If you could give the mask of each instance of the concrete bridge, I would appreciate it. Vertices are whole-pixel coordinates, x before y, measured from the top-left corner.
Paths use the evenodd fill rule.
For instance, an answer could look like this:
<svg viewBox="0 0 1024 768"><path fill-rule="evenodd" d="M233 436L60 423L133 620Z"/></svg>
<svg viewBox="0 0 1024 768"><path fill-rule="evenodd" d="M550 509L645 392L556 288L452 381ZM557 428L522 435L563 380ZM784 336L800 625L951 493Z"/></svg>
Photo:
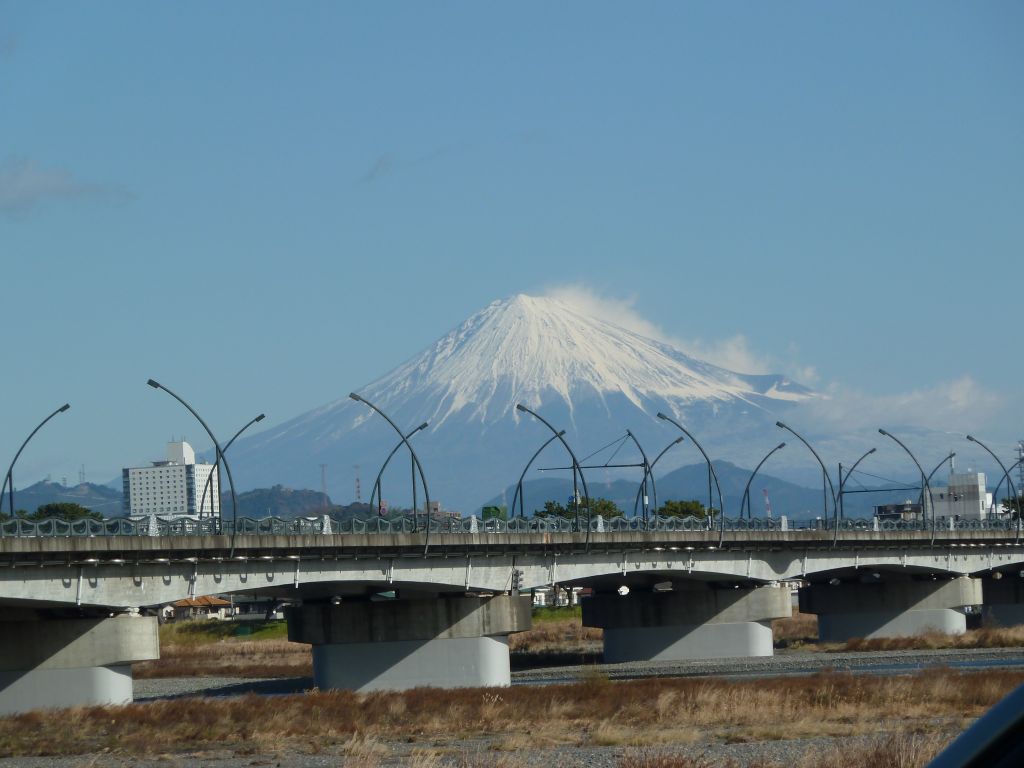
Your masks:
<svg viewBox="0 0 1024 768"><path fill-rule="evenodd" d="M147 535L141 530L79 535L43 528L0 538L0 713L37 707L130 701L132 662L159 657L156 619L138 615L138 609L205 594L257 594L289 599L289 638L313 645L314 676L318 687L364 690L418 686L506 685L510 682L507 635L530 628L530 589L554 585L591 587L595 594L583 603L584 624L604 628L605 661L771 655L771 620L791 615L790 582L800 580L800 609L818 615L821 640L913 634L927 628L964 632L966 606L980 606L1000 624L1024 623L1024 547L1016 523L982 527L941 524L932 529L877 530L871 521L835 529L790 529L777 521L731 525L712 532L696 521L649 528L596 520L590 531L571 531L559 522L531 528L479 520L429 532L332 532L331 525L268 524L262 533L215 534L198 528L169 535Z"/></svg>

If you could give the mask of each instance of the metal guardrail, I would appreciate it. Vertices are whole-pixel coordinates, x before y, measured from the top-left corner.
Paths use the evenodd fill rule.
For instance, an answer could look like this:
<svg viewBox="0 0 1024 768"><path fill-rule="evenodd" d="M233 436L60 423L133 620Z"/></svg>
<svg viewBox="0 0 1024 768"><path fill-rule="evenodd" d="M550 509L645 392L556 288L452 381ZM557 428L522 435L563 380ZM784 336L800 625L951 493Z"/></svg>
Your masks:
<svg viewBox="0 0 1024 768"><path fill-rule="evenodd" d="M138 519L114 518L100 521L85 519L71 522L54 518L35 521L17 518L0 522L0 537L206 536L213 535L403 534L423 532L427 523L423 516L408 515L400 518L340 518L324 516L287 519L270 517L258 519L242 517L234 525L231 520L150 517ZM498 519L434 517L429 520L430 532L442 534L512 533L531 534L568 533L587 530L585 520L577 528L576 519L559 517ZM593 517L590 522L591 533L644 532L694 532L711 530L707 518L685 517L664 517L654 515L646 521L638 517ZM835 530L834 520L816 519L803 521L763 517L726 519L724 529L728 532L762 531ZM845 518L838 522L839 532L931 531L931 522L916 520L887 520L873 518ZM1018 520L1003 518L983 520L939 519L937 528L944 531L1019 530ZM720 522L713 522L713 530L719 530Z"/></svg>

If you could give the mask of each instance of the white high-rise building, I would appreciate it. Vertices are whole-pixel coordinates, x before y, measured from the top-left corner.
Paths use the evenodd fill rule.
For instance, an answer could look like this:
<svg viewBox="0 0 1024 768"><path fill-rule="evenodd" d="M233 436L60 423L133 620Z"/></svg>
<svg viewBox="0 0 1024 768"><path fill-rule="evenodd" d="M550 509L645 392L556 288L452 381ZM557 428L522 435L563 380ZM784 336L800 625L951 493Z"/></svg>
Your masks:
<svg viewBox="0 0 1024 768"><path fill-rule="evenodd" d="M162 517L179 517L184 516L205 518L219 515L220 509L219 499L220 491L215 465L196 462L194 450L186 441L168 442L165 461L153 461L150 467L123 468L123 508L126 515L156 515Z"/></svg>

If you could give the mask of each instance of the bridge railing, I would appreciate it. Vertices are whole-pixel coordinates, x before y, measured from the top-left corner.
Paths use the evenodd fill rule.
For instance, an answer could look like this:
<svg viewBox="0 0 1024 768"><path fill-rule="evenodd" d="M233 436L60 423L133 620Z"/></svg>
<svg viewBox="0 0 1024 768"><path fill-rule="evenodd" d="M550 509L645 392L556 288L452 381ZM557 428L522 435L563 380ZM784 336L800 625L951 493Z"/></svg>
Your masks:
<svg viewBox="0 0 1024 768"><path fill-rule="evenodd" d="M587 521L561 517L514 517L509 520L475 517L432 516L410 515L396 517L343 518L324 515L288 519L241 517L235 522L213 518L163 518L158 516L113 518L102 520L85 519L70 521L54 518L35 520L16 518L0 522L0 537L206 536L215 535L407 534L424 531L428 524L432 533L455 534L517 533L524 534L568 533L586 529ZM725 518L724 529L728 532L816 530L837 532L864 532L932 531L932 521L919 519L847 518L838 521L838 531L834 520L821 518L803 520L771 517ZM721 529L721 520L692 517L668 517L653 515L647 519L623 516L606 517L594 516L589 523L591 534L629 532L695 532ZM1018 520L1006 517L979 520L937 519L934 528L939 531L1018 530Z"/></svg>

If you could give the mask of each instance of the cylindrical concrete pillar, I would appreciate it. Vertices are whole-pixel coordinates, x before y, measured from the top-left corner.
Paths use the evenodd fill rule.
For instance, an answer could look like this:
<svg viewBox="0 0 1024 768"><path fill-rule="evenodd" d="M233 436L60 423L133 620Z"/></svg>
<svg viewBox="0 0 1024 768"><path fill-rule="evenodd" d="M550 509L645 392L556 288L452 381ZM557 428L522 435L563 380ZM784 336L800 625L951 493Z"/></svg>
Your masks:
<svg viewBox="0 0 1024 768"><path fill-rule="evenodd" d="M0 715L36 709L131 703L133 697L131 663L159 658L159 641L157 619L152 617L118 617L90 619L30 619L0 622Z"/></svg>
<svg viewBox="0 0 1024 768"><path fill-rule="evenodd" d="M443 687L508 686L510 680L507 634L531 628L531 605L529 596L447 597L428 599L342 602L338 604L307 604L288 610L289 640L313 644L314 680L320 689L399 690L423 686Z"/></svg>
<svg viewBox="0 0 1024 768"><path fill-rule="evenodd" d="M790 590L777 586L719 588L700 583L676 584L672 591L656 592L631 591L627 596L599 594L583 600L583 625L604 628L604 661L608 663L644 660L676 660L735 657L768 656L774 654L770 619L791 616Z"/></svg>
<svg viewBox="0 0 1024 768"><path fill-rule="evenodd" d="M818 615L819 639L825 642L842 642L850 639L910 636L929 631L937 631L950 634L962 634L966 629L965 606L980 605L982 601L981 581L970 577L913 579L900 575L879 574L878 581L811 584L799 590L800 611Z"/></svg>

